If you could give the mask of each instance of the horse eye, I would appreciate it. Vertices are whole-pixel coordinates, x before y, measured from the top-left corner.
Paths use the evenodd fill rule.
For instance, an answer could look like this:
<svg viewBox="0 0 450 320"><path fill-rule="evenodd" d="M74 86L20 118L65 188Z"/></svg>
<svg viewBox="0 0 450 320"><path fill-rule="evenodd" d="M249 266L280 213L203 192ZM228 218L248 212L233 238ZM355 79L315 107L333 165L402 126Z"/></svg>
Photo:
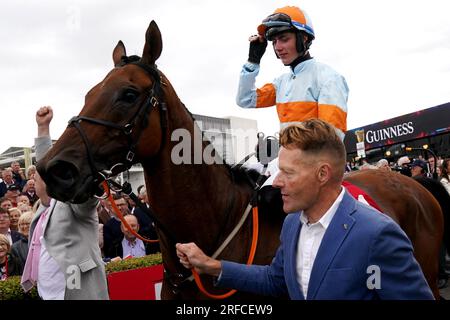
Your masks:
<svg viewBox="0 0 450 320"><path fill-rule="evenodd" d="M135 102L139 95L139 92L135 91L137 90L130 89L126 89L121 95L119 99L121 102L130 103L131 103Z"/></svg>

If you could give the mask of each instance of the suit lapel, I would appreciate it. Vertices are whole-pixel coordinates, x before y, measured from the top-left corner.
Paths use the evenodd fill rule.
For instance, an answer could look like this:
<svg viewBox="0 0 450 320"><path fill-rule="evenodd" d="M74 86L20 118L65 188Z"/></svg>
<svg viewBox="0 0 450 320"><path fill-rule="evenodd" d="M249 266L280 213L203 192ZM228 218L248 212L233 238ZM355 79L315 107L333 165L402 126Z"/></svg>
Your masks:
<svg viewBox="0 0 450 320"><path fill-rule="evenodd" d="M48 212L47 213L47 220L44 227L43 234L45 234L47 227L48 226L50 221L51 221L50 218L54 211L57 201L53 199L51 199Z"/></svg>
<svg viewBox="0 0 450 320"><path fill-rule="evenodd" d="M315 260L309 281L307 299L314 299L328 268L337 252L350 231L354 223L354 219L350 216L356 208L354 199L345 191L344 197L324 235Z"/></svg>
<svg viewBox="0 0 450 320"><path fill-rule="evenodd" d="M31 239L31 237L33 234L33 233L38 221L39 221L40 217L45 210L47 208L41 204L38 208L34 216L33 217L32 222L30 228L29 239Z"/></svg>
<svg viewBox="0 0 450 320"><path fill-rule="evenodd" d="M297 271L296 267L297 263L297 249L299 242L299 236L302 225L300 221L300 214L295 214L295 218L293 222L290 226L290 229L287 234L289 240L284 252L286 264L288 268L286 275L289 279L286 279L286 283L289 289L291 299L298 300L305 300L303 293L297 280Z"/></svg>

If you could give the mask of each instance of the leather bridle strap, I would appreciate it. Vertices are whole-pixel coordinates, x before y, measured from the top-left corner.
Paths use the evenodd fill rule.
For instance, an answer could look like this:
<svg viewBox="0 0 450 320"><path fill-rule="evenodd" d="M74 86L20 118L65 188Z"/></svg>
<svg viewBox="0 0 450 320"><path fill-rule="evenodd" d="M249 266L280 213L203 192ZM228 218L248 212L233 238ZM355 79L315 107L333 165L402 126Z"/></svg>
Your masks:
<svg viewBox="0 0 450 320"><path fill-rule="evenodd" d="M167 126L166 122L167 120L166 115L167 109L165 103L161 102L163 93L161 89L161 77L156 67L146 65L138 61L131 61L126 57L122 57L123 62L121 66L128 64L133 64L145 70L153 81L152 87L146 100L140 105L138 109L125 125L120 125L110 121L84 116L76 116L69 120L68 127L73 126L79 133L82 139L86 149L90 169L95 182L101 182L98 177L108 178L101 174L95 165L89 141L80 124L82 121L115 129L123 133L127 139L128 143L128 151L125 157L124 165L127 170L134 164L136 148L143 131L147 127L149 116L153 108L160 107L161 119L161 128L163 132L162 139L162 145L164 140L164 136ZM139 130L134 140L131 134L136 126Z"/></svg>

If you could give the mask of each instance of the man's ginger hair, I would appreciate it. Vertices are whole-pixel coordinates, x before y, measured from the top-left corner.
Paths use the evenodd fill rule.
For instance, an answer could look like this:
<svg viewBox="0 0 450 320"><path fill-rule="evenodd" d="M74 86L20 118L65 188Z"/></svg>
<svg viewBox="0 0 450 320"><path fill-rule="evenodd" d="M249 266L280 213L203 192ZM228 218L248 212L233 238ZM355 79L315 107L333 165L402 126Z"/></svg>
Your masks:
<svg viewBox="0 0 450 320"><path fill-rule="evenodd" d="M331 159L335 161L337 165L342 165L343 171L345 166L346 156L346 152L345 147L340 137L337 135L335 127L325 121L318 119L311 119L304 122L290 125L281 131L280 136L280 144L284 147L288 149L296 148L308 153L315 155L324 154L328 154Z"/></svg>

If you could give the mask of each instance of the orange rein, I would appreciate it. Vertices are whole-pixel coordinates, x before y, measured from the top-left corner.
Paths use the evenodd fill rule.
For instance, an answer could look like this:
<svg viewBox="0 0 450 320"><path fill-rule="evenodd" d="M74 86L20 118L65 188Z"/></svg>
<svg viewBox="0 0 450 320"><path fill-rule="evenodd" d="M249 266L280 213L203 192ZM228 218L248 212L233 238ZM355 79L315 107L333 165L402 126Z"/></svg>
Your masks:
<svg viewBox="0 0 450 320"><path fill-rule="evenodd" d="M121 221L130 232L135 236L145 242L152 243L158 242L160 240L152 240L141 236L134 231L129 225L124 218L120 210L115 203L112 197L107 181L103 181L102 185L105 192L106 193L114 211ZM252 264L256 251L258 239L258 207L252 207L253 227L252 244L251 246L249 256L247 261L247 265ZM196 269L191 269L193 275L196 283L200 291L205 295L210 298L217 299L224 299L229 297L234 294L237 290L233 289L226 293L219 295L212 294L207 291L204 287L201 281L199 274L194 270Z"/></svg>
<svg viewBox="0 0 450 320"><path fill-rule="evenodd" d="M249 255L247 262L247 266L253 263L254 256L255 256L258 238L258 207L252 207L253 227L252 243ZM226 293L219 295L212 294L207 291L204 287L201 281L199 274L198 274L193 267L191 270L194 277L196 283L201 292L205 295L210 298L217 299L224 299L229 297L234 294L237 290L233 289Z"/></svg>
<svg viewBox="0 0 450 320"><path fill-rule="evenodd" d="M137 238L145 242L150 243L155 243L160 241L158 239L154 240L148 239L144 237L143 237L134 231L124 218L120 210L115 203L113 198L112 197L107 181L103 181L102 184L103 188L105 192L108 196L108 200L109 200L114 211L117 216L124 225L128 231L129 231Z"/></svg>

